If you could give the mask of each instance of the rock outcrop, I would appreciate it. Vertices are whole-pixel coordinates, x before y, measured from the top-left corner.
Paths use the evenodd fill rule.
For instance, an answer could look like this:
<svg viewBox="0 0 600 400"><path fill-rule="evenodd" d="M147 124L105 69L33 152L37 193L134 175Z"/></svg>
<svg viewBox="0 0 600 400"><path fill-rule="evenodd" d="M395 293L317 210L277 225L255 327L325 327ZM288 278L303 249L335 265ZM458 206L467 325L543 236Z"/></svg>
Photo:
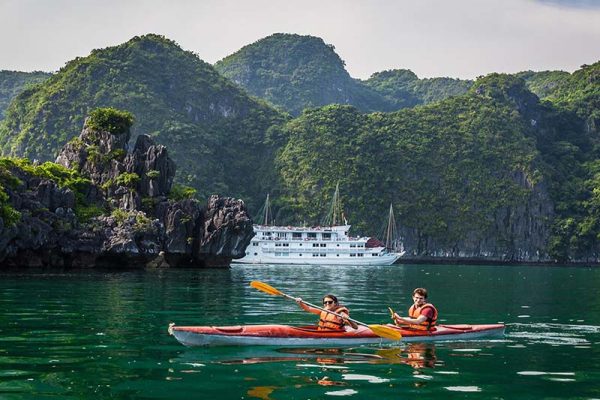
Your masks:
<svg viewBox="0 0 600 400"><path fill-rule="evenodd" d="M38 176L15 165L8 166L7 171L16 183L5 187L9 205L21 214L16 224L6 224L0 217L0 261L2 266L67 267L198 266L228 266L232 259L242 257L253 235L252 223L242 200L212 196L205 205L194 199L173 200L169 198L175 173L175 165L164 146L155 144L149 136L140 134L131 152L126 152L130 137L129 130L117 133L89 128L87 121L81 135L64 146L56 160L57 164L78 172L81 177L89 180L86 185L80 185L77 192L50 179ZM82 207L96 207L100 214L86 220L77 211Z"/></svg>

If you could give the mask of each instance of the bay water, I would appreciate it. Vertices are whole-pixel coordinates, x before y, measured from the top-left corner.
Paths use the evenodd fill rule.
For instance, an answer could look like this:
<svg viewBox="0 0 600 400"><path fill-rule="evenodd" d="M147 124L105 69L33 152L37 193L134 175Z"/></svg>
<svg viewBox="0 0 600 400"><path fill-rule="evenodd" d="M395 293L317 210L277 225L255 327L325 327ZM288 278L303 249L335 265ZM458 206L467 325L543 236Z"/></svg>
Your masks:
<svg viewBox="0 0 600 400"><path fill-rule="evenodd" d="M440 399L457 398L490 399L600 399L600 268L574 267L454 265L400 265L372 267L235 265L229 269L176 269L121 271L86 271L54 272L50 271L0 272L0 399L59 399L106 398L141 399L255 399L412 398ZM294 302L257 291L248 285L253 280L263 281L293 296L318 304L324 294L333 293L351 310L351 316L366 323L390 323L388 306L404 314L410 305L413 287L426 287L440 314L441 324L479 324L503 322L507 325L506 337L490 340L360 346L340 349L268 347L225 347L185 348L166 332L170 321L180 325L301 324L316 323L317 316L302 311Z"/></svg>

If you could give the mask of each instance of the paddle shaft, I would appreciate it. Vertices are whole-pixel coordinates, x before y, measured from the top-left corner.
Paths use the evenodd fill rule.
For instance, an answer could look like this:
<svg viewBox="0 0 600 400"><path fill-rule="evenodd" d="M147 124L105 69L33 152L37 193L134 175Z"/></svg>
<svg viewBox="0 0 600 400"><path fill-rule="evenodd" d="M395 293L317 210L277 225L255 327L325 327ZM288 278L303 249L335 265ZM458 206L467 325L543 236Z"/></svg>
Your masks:
<svg viewBox="0 0 600 400"><path fill-rule="evenodd" d="M369 325L353 319L348 316L344 316L340 314L333 311L328 310L318 306L302 300L301 302L313 308L329 313L341 318L344 318L357 324L362 326L369 327ZM282 296L293 300L296 301L296 298L293 297L282 292L280 292Z"/></svg>

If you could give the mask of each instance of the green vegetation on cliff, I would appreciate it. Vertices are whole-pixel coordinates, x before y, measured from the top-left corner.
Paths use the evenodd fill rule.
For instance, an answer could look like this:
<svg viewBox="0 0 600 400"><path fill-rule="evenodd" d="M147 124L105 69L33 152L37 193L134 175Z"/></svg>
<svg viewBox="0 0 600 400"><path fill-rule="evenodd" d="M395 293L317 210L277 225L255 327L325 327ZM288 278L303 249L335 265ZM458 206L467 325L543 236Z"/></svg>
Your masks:
<svg viewBox="0 0 600 400"><path fill-rule="evenodd" d="M391 102L395 104L395 108L398 109L439 101L447 98L464 94L468 91L473 82L469 80L462 80L450 78L434 78L420 79L410 70L401 69L384 71L373 74L364 84L385 96Z"/></svg>
<svg viewBox="0 0 600 400"><path fill-rule="evenodd" d="M44 72L33 72L29 73L25 72L11 71L2 70L0 73L0 120L4 119L5 115L5 112L13 98L19 93L27 87L44 81L52 75Z"/></svg>
<svg viewBox="0 0 600 400"><path fill-rule="evenodd" d="M423 237L442 238L449 245L470 234L484 232L494 221L495 210L524 202L530 193L514 181L514 173L521 173L534 184L541 178L536 161L537 153L534 141L526 135L529 127L509 103L498 101L492 97L473 93L434 104L387 114L378 113L365 115L348 106L331 106L309 111L286 125L281 134L289 139L277 157L277 168L281 171L283 212L279 215L280 219L293 218L315 221L326 212L326 206L338 181L351 219L360 231L373 233L383 222L386 208L393 202L404 225L416 228Z"/></svg>
<svg viewBox="0 0 600 400"><path fill-rule="evenodd" d="M135 38L121 45L93 51L89 56L70 61L57 73L40 85L27 89L15 98L7 112L6 119L0 127L0 148L3 154L42 160L53 160L59 148L81 131L84 116L97 107L114 107L134 114L137 122L133 127L133 138L142 133L150 134L159 143L166 145L179 170L177 177L183 183L197 189L201 198L213 193L243 197L249 201L265 192L263 179L248 179L249 168L256 172L264 170L271 160L270 149L264 145L264 137L269 127L282 121L284 117L265 103L252 98L192 53L181 49L176 43L157 35L148 35Z"/></svg>

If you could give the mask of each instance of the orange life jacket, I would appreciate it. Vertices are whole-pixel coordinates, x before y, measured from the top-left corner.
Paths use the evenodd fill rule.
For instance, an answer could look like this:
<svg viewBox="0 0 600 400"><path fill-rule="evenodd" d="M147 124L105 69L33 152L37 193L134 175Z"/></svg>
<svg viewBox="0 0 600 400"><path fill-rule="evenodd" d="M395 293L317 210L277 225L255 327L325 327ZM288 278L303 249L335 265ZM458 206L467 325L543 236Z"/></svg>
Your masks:
<svg viewBox="0 0 600 400"><path fill-rule="evenodd" d="M344 324L343 319L335 315L321 310L319 323L318 330L343 330ZM338 306L338 308L333 311L339 314L343 312L349 315L349 311L346 307L342 306Z"/></svg>
<svg viewBox="0 0 600 400"><path fill-rule="evenodd" d="M428 319L420 324L411 324L409 327L413 329L424 330L429 330L436 325L437 320L438 316L438 311L433 305L429 303L425 303L425 304L419 307L415 307L415 305L412 305L409 310L409 317L413 318L417 318L421 315L421 311L427 308L433 309L433 317Z"/></svg>

